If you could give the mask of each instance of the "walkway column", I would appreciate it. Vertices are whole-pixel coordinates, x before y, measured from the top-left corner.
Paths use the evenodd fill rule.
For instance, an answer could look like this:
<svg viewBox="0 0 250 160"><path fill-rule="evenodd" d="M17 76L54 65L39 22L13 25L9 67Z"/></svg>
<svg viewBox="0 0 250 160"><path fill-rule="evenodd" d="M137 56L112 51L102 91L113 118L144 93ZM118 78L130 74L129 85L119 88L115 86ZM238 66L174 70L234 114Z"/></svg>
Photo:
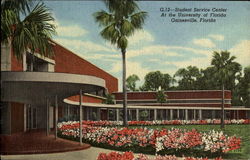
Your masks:
<svg viewBox="0 0 250 160"><path fill-rule="evenodd" d="M196 110L194 108L193 112L194 110L193 114L194 113L193 119L196 120Z"/></svg>
<svg viewBox="0 0 250 160"><path fill-rule="evenodd" d="M89 113L90 115L89 116L90 120L93 120L93 115L92 117L93 111L91 106L89 109Z"/></svg>
<svg viewBox="0 0 250 160"><path fill-rule="evenodd" d="M169 110L165 109L165 119L163 120L169 120L168 111Z"/></svg>
<svg viewBox="0 0 250 160"><path fill-rule="evenodd" d="M89 114L89 108L85 107L84 109L86 113L86 120L90 120L89 116L90 112Z"/></svg>
<svg viewBox="0 0 250 160"><path fill-rule="evenodd" d="M136 120L139 121L139 109L136 109Z"/></svg>
<svg viewBox="0 0 250 160"><path fill-rule="evenodd" d="M177 119L179 119L179 109L177 109Z"/></svg>
<svg viewBox="0 0 250 160"><path fill-rule="evenodd" d="M132 110L130 109L128 109L128 121L132 121Z"/></svg>
<svg viewBox="0 0 250 160"><path fill-rule="evenodd" d="M109 122L109 116L110 116L108 107L107 110L107 119Z"/></svg>
<svg viewBox="0 0 250 160"><path fill-rule="evenodd" d="M212 119L215 119L215 110L212 110Z"/></svg>
<svg viewBox="0 0 250 160"><path fill-rule="evenodd" d="M119 109L116 109L116 121L119 121Z"/></svg>
<svg viewBox="0 0 250 160"><path fill-rule="evenodd" d="M185 109L185 120L188 120L188 111L189 110Z"/></svg>
<svg viewBox="0 0 250 160"><path fill-rule="evenodd" d="M69 107L71 106L67 105L67 120L69 121L70 112Z"/></svg>
<svg viewBox="0 0 250 160"><path fill-rule="evenodd" d="M202 120L202 110L200 108L199 113L199 119Z"/></svg>
<svg viewBox="0 0 250 160"><path fill-rule="evenodd" d="M82 131L82 121L83 117L82 110L82 90L80 90L80 95L79 99L80 97L79 101L80 103L79 108L80 106L79 112L79 116L80 120L79 118L80 128L79 126L80 132L80 145L82 145L82 136L83 138Z"/></svg>
<svg viewBox="0 0 250 160"><path fill-rule="evenodd" d="M100 108L97 108L97 119L99 122L100 118Z"/></svg>
<svg viewBox="0 0 250 160"><path fill-rule="evenodd" d="M47 106L46 105L47 109L46 107L47 113L46 118L47 116L46 120L47 118L46 125L46 135L49 136L50 129L49 125L50 119L49 114L49 110L50 104L49 103L49 99L47 98L46 100L47 104L46 102Z"/></svg>
<svg viewBox="0 0 250 160"><path fill-rule="evenodd" d="M24 119L23 124L24 122L24 129L23 127L25 133L27 129L27 115L28 117L27 112L27 104L24 104L24 111L23 109L24 113Z"/></svg>
<svg viewBox="0 0 250 160"><path fill-rule="evenodd" d="M156 122L157 118L157 109L154 109L154 119Z"/></svg>
<svg viewBox="0 0 250 160"><path fill-rule="evenodd" d="M57 139L57 130L58 116L58 103L57 94L55 97L55 126L54 124L55 130L55 139Z"/></svg>
<svg viewBox="0 0 250 160"><path fill-rule="evenodd" d="M173 120L173 109L170 109L170 120Z"/></svg>

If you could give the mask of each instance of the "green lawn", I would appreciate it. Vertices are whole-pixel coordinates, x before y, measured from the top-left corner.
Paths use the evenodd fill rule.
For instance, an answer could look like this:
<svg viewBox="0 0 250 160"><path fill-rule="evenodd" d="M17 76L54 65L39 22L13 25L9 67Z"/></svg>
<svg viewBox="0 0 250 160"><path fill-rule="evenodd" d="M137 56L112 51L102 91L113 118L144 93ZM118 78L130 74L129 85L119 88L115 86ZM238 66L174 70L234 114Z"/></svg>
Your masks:
<svg viewBox="0 0 250 160"><path fill-rule="evenodd" d="M233 151L228 152L225 156L224 158L233 159L250 159L250 125L226 125L224 130L223 130L226 135L232 136L234 135L242 138L242 145L240 149ZM204 132L212 130L221 131L220 126L221 125L160 125L158 126L147 126L147 128L159 129L164 128L170 129L172 128L191 129L196 129L199 131ZM136 126L131 126L131 128L134 128Z"/></svg>

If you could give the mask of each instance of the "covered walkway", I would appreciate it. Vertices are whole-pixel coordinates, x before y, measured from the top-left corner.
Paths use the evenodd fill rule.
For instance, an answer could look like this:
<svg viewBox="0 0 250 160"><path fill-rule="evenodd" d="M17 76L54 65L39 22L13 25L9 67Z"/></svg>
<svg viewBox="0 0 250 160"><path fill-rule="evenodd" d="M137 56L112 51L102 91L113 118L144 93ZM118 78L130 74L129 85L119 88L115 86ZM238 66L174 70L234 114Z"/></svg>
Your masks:
<svg viewBox="0 0 250 160"><path fill-rule="evenodd" d="M151 105L153 106L145 105L127 105L128 113L128 121L136 121L147 120L151 121L156 120L194 120L215 119L220 119L221 113L221 107L205 107L175 106L171 106ZM82 103L82 106L84 106L84 120L103 120L120 121L122 120L123 106L122 104L109 104L87 103ZM250 108L246 108L242 106L238 107L229 107L225 108L225 119L229 120L230 119L250 119ZM65 113L65 117L69 117L70 110L78 109L80 102L72 101L64 98L64 102L69 105L65 107L66 112ZM146 112L147 117L142 117L142 112ZM94 118L93 114L94 112L96 116Z"/></svg>

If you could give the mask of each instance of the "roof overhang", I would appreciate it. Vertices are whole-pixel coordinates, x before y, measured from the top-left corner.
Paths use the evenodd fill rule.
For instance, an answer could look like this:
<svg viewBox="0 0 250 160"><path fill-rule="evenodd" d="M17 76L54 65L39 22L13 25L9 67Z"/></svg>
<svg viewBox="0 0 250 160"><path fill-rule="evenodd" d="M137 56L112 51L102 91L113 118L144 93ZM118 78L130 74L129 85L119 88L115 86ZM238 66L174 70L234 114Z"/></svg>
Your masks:
<svg viewBox="0 0 250 160"><path fill-rule="evenodd" d="M59 104L63 102L63 99L67 98L67 97L75 95L79 95L80 89L84 93L101 90L105 89L105 80L97 77L85 75L73 74L66 73L44 72L11 72L7 71L7 72L3 71L1 74L1 101L11 101L23 103L44 105L46 103L46 99L50 99L52 102L57 94Z"/></svg>
<svg viewBox="0 0 250 160"><path fill-rule="evenodd" d="M221 108L219 107L198 107L180 106L148 106L132 105L128 105L127 108L130 109L193 109L200 110L198 109L205 110L221 110ZM86 103L81 104L86 107L103 108L113 108L122 109L123 107L123 105L121 104L110 104ZM73 101L66 99L64 99L64 102L68 104L78 106L79 104L79 102ZM250 112L250 108L225 108L225 110L249 110Z"/></svg>

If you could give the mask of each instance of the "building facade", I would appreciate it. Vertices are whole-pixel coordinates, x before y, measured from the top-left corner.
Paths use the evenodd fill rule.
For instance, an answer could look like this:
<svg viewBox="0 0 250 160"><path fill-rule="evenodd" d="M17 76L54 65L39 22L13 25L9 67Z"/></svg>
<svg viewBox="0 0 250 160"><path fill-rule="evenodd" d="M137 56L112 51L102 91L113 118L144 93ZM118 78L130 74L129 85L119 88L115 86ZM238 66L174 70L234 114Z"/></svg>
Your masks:
<svg viewBox="0 0 250 160"><path fill-rule="evenodd" d="M35 129L39 129L54 128L56 122L58 118L63 117L63 114L64 107L68 105L62 101L65 99L79 99L79 92L82 91L85 102L98 103L102 103L104 94L118 91L118 79L99 68L55 42L51 41L54 52L54 57L44 57L37 53L31 54L29 50L23 54L23 58L19 61L13 54L10 46L1 45L1 134L10 134Z"/></svg>
<svg viewBox="0 0 250 160"><path fill-rule="evenodd" d="M144 120L191 120L214 119L221 119L222 94L222 90L187 90L185 91L169 91L165 92L167 99L165 103L157 103L157 92L150 91L142 92L127 92L128 104L128 120L134 121L135 120L139 121ZM115 97L115 104L110 105L93 103L84 103L84 120L102 120L121 121L123 113L123 104L122 106L123 98L123 92L114 92L113 94ZM224 93L224 97L225 119L245 119L250 117L249 108L241 107L235 107L231 105L231 91L227 90ZM76 99L74 100L66 100L69 105L77 107L79 105L79 101ZM64 117L70 117L69 112L65 112Z"/></svg>
<svg viewBox="0 0 250 160"><path fill-rule="evenodd" d="M222 102L222 90L185 90L183 91L168 91L164 92L166 98L166 102L162 103L157 102L157 92L128 92L128 105L133 106L145 106L149 120L171 120L175 119L184 120L212 119L220 119L220 115ZM224 96L225 118L228 119L234 119L247 118L247 115L245 111L235 110L231 105L231 91L227 90L224 92ZM122 103L122 93L116 92L118 93L114 93L117 105ZM132 118L136 117L136 110L132 111ZM145 110L141 109L139 111L139 121L141 118L141 113Z"/></svg>

